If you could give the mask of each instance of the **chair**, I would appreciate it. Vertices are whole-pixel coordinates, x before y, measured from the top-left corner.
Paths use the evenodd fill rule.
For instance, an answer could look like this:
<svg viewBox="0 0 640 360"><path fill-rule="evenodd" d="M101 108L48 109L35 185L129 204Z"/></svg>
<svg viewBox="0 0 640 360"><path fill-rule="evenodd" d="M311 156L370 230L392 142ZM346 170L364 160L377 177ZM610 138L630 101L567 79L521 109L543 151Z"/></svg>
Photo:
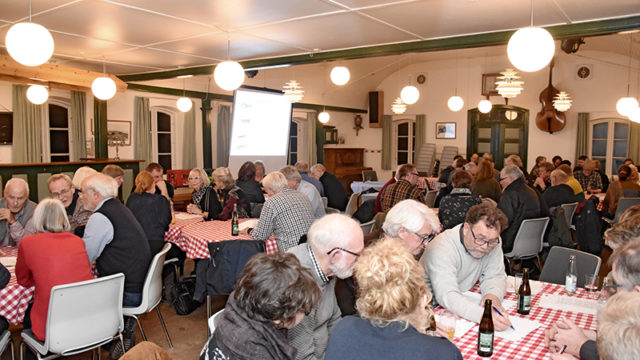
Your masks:
<svg viewBox="0 0 640 360"><path fill-rule="evenodd" d="M210 330L210 335L213 335L214 331L224 312L224 308L223 308L210 317L209 317L208 322L209 332Z"/></svg>
<svg viewBox="0 0 640 360"><path fill-rule="evenodd" d="M344 214L348 216L352 216L357 210L358 206L358 200L361 193L357 192L352 194L345 208Z"/></svg>
<svg viewBox="0 0 640 360"><path fill-rule="evenodd" d="M429 208L433 208L435 204L435 200L438 192L437 190L429 190L426 194L425 199L425 203Z"/></svg>
<svg viewBox="0 0 640 360"><path fill-rule="evenodd" d="M11 347L11 360L15 360L15 354L13 341L11 339L11 333L9 330L5 330L0 336L0 355L2 355L5 351L8 345Z"/></svg>
<svg viewBox="0 0 640 360"><path fill-rule="evenodd" d="M143 285L142 298L140 305L136 307L123 307L123 315L133 317L137 323L144 341L147 341L146 335L140 322L138 316L150 312L155 308L157 312L159 319L165 334L170 348L172 348L172 343L160 311L158 306L162 298L162 271L166 255L171 246L171 243L166 243L160 252L155 255L152 260Z"/></svg>
<svg viewBox="0 0 640 360"><path fill-rule="evenodd" d="M577 202L573 202L575 203L571 203L563 204L561 206L565 213L565 217L567 221L569 228L571 228L575 229L575 228L572 224L574 214L578 204Z"/></svg>
<svg viewBox="0 0 640 360"><path fill-rule="evenodd" d="M124 286L124 274L119 273L112 275L85 281L55 286L51 290L46 326L46 337L44 342L37 340L31 330L23 330L21 334L22 340L20 344L20 358L24 359L25 344L36 353L39 359L73 355L97 348L112 341L115 336L119 337L122 342L122 332L124 327L122 305Z"/></svg>
<svg viewBox="0 0 640 360"><path fill-rule="evenodd" d="M534 258L539 269L542 270L543 266L539 254L542 250L543 246L543 238L549 221L549 217L540 217L542 218L528 219L523 220L515 237L512 251L503 255L508 259L510 272L511 274L515 260L521 260Z"/></svg>
<svg viewBox="0 0 640 360"><path fill-rule="evenodd" d="M378 179L377 174L375 170L364 170L363 169L362 174L363 181L378 181Z"/></svg>
<svg viewBox="0 0 640 360"><path fill-rule="evenodd" d="M322 202L325 209L325 211L328 207L328 198L326 197L321 197Z"/></svg>
<svg viewBox="0 0 640 360"><path fill-rule="evenodd" d="M359 224L362 230L364 235L367 235L371 233L372 232L375 225L375 220L371 220L371 221Z"/></svg>
<svg viewBox="0 0 640 360"><path fill-rule="evenodd" d="M618 205L615 216L614 221L614 223L617 223L622 213L628 209L630 207L635 205L640 204L640 198L636 197L624 197L619 199Z"/></svg>
<svg viewBox="0 0 640 360"><path fill-rule="evenodd" d="M565 284L565 276L568 269L568 260L570 255L576 255L577 279L577 287L584 287L584 275L591 274L597 275L599 271L601 260L598 256L581 251L573 249L557 246L551 248L543 269L538 280L558 284Z"/></svg>

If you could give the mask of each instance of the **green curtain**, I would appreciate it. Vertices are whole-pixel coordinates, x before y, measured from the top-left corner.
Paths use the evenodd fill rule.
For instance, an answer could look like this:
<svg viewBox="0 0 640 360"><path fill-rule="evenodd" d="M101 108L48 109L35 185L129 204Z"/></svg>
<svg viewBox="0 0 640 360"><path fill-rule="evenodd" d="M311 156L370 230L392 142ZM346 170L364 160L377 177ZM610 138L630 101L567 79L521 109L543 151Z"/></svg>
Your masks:
<svg viewBox="0 0 640 360"><path fill-rule="evenodd" d="M392 156L393 152L391 146L392 148L392 138L393 132L392 125L392 119L391 115L383 115L382 122L383 122L382 135L382 141L381 166L383 170L391 170L392 164Z"/></svg>
<svg viewBox="0 0 640 360"><path fill-rule="evenodd" d="M582 155L589 155L589 113L580 112L578 115L578 120L577 129L576 152L575 156L574 163L577 164L577 158Z"/></svg>
<svg viewBox="0 0 640 360"><path fill-rule="evenodd" d="M307 130L306 139L308 158L307 156L308 165L312 166L317 163L317 149L316 145L317 119L317 114L314 112L308 112L307 115Z"/></svg>
<svg viewBox="0 0 640 360"><path fill-rule="evenodd" d="M140 165L140 169L144 169L152 160L152 151L151 146L152 142L151 133L151 115L149 105L149 98L136 96L134 99L134 152L135 158L143 161Z"/></svg>
<svg viewBox="0 0 640 360"><path fill-rule="evenodd" d="M640 159L640 124L634 122L630 122L629 150L628 157L632 158L635 165Z"/></svg>
<svg viewBox="0 0 640 360"><path fill-rule="evenodd" d="M420 115L416 115L415 130L415 147L414 152L413 163L415 164L416 160L420 153L420 149L425 142L426 136L426 115L422 114L418 114Z"/></svg>
<svg viewBox="0 0 640 360"><path fill-rule="evenodd" d="M191 169L196 167L196 163L195 130L195 105L192 100L192 106L190 110L184 114L183 146L183 150L182 169Z"/></svg>
<svg viewBox="0 0 640 360"><path fill-rule="evenodd" d="M13 132L12 159L12 163L38 163L42 162L41 114L42 106L33 104L27 100L26 96L27 86L23 85L12 85Z"/></svg>
<svg viewBox="0 0 640 360"><path fill-rule="evenodd" d="M86 92L71 90L71 126L72 130L71 132L73 148L72 153L72 160L77 161L81 158L86 158Z"/></svg>
<svg viewBox="0 0 640 360"><path fill-rule="evenodd" d="M230 106L226 105L220 105L218 113L217 130L217 167L228 167L231 133L231 127Z"/></svg>
<svg viewBox="0 0 640 360"><path fill-rule="evenodd" d="M324 147L326 134L325 133L324 125L320 121L316 121L316 163L324 163ZM317 119L317 112L313 114Z"/></svg>

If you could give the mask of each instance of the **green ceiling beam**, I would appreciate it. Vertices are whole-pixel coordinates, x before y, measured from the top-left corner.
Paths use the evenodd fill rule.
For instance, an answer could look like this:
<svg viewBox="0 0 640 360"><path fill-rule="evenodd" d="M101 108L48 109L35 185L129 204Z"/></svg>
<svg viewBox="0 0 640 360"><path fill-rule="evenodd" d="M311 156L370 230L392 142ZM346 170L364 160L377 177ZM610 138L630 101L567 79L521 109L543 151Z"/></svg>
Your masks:
<svg viewBox="0 0 640 360"><path fill-rule="evenodd" d="M329 51L307 54L241 61L241 65L247 70L259 68L308 64L330 61L357 59L371 57L394 55L415 52L427 52L478 47L505 45L516 30L512 30L428 40L407 42L384 45L363 47L344 50ZM584 37L604 35L640 29L640 16L627 17L580 23L550 26L546 28L556 40L580 36ZM125 82L167 79L185 75L211 75L216 65L206 65L172 70L125 75L118 76Z"/></svg>

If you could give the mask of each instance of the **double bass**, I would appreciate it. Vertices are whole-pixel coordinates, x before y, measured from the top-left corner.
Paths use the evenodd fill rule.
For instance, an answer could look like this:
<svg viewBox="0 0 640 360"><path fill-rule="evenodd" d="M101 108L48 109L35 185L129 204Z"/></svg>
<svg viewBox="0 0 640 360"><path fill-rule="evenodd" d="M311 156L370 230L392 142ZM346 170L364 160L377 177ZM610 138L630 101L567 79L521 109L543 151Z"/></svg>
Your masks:
<svg viewBox="0 0 640 360"><path fill-rule="evenodd" d="M539 100L542 105L541 111L537 113L536 122L537 127L541 130L551 133L562 130L565 126L566 122L566 117L564 113L556 110L553 105L553 99L561 92L552 85L552 72L554 64L553 59L550 64L549 79L549 85L539 94Z"/></svg>

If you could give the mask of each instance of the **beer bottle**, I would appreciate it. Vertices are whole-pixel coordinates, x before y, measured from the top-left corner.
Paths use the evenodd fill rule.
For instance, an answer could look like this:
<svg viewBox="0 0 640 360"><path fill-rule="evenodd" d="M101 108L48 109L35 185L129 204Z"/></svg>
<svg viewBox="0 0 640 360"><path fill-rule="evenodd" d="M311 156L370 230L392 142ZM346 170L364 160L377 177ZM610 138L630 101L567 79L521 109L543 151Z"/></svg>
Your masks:
<svg viewBox="0 0 640 360"><path fill-rule="evenodd" d="M478 344L477 351L478 355L484 357L490 357L493 353L494 327L492 317L492 301L487 299L484 306L485 306L483 315L479 327Z"/></svg>
<svg viewBox="0 0 640 360"><path fill-rule="evenodd" d="M238 236L239 233L238 220L237 204L234 204L234 208L232 216L231 231L231 235L234 236Z"/></svg>
<svg viewBox="0 0 640 360"><path fill-rule="evenodd" d="M530 311L531 295L531 288L529 282L528 268L524 268L523 279L518 291L517 304L517 314L528 315Z"/></svg>

